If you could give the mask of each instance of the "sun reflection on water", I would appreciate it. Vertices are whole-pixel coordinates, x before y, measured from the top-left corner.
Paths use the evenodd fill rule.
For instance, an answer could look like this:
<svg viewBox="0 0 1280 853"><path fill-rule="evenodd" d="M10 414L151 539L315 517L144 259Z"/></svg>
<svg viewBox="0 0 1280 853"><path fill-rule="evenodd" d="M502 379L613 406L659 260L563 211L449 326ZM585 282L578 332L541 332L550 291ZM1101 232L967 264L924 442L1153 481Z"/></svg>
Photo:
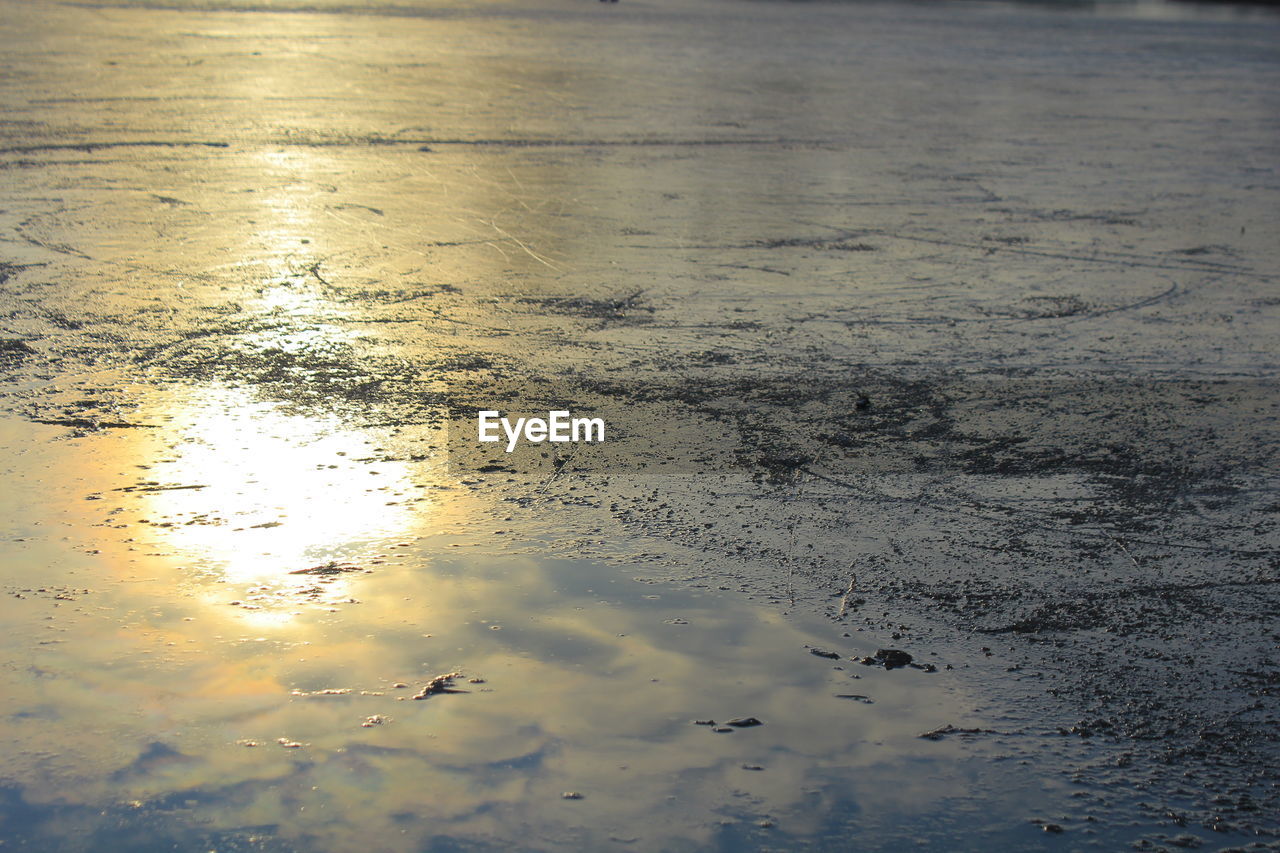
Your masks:
<svg viewBox="0 0 1280 853"><path fill-rule="evenodd" d="M19 511L52 520L70 502L83 521L44 535L44 544L78 555L78 571L54 587L46 549L24 537L6 545L34 589L24 598L0 598L0 614L25 627L0 640L0 749L28 804L85 804L109 821L141 821L194 850L198 833L267 832L263 848L343 853L378 838L387 852L434 849L449 842L583 833L578 849L601 849L611 835L637 839L638 849L705 849L723 818L749 830L767 815L795 832L819 832L829 815L861 807L859 819L908 824L968 783L949 745L916 737L942 720L979 725L956 710L958 700L924 673L835 666L804 651L809 644L829 645L831 626L780 618L726 593L681 588L590 560L552 560L538 541L517 542L463 530L465 517L493 512L417 463L392 460L379 435L255 401L248 391L212 386L149 403L138 419L161 429L101 434L43 448L89 481L29 496ZM326 596L364 599L331 613L301 600L295 590L327 579ZM749 715L766 723L727 736L692 721ZM458 694L412 699L431 678L459 671ZM331 560L375 567L374 574L293 575ZM593 822L581 825L582 803L562 798L565 791L583 791ZM874 699L866 704L838 697L850 690ZM169 805L177 798L193 803L179 815Z"/></svg>
<svg viewBox="0 0 1280 853"><path fill-rule="evenodd" d="M310 577L291 575L327 562L345 560L383 540L405 534L430 513L433 501L412 483L407 462L391 459L371 442L371 437L345 426L335 417L285 413L276 406L254 401L247 392L211 386L170 408L173 453L150 467L141 487L140 519L153 526L163 547L235 584L277 584L283 581L307 582ZM326 589L327 596L338 592L343 584L339 576Z"/></svg>

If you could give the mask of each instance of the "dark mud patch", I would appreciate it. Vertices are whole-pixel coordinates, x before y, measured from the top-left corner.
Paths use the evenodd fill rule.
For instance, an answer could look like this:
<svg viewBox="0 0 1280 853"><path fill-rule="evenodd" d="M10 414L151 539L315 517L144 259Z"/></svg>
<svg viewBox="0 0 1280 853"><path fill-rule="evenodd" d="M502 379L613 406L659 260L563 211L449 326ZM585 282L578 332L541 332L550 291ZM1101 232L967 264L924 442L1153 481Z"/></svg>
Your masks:
<svg viewBox="0 0 1280 853"><path fill-rule="evenodd" d="M521 297L517 300L520 304L536 306L541 310L551 314L562 315L594 320L613 321L625 321L632 324L645 322L655 309L643 300L645 290L638 290L624 296L612 298L595 299L582 296L568 297Z"/></svg>
<svg viewBox="0 0 1280 853"><path fill-rule="evenodd" d="M20 362L38 352L26 342L20 339L0 339L0 363L11 362Z"/></svg>
<svg viewBox="0 0 1280 853"><path fill-rule="evenodd" d="M70 427L79 430L95 431L109 429L156 428L155 424L144 424L121 421L82 418L33 418L32 422L47 425Z"/></svg>
<svg viewBox="0 0 1280 853"><path fill-rule="evenodd" d="M852 239L840 239L798 238L779 238L757 241L753 246L766 249L809 248L821 251L856 252L877 252L879 247Z"/></svg>
<svg viewBox="0 0 1280 853"><path fill-rule="evenodd" d="M320 332L303 332L286 342L256 333L227 335L214 332L189 339L188 344L159 359L164 371L177 379L221 382L234 386L254 388L267 397L311 409L376 404L401 388L410 369L397 359L363 352L358 342L339 341Z"/></svg>
<svg viewBox="0 0 1280 853"><path fill-rule="evenodd" d="M410 304L424 300L430 301L439 297L463 293L459 287L446 283L431 283L405 287L390 288L386 287L347 287L339 290L334 294L342 303L357 305L364 308L373 306Z"/></svg>

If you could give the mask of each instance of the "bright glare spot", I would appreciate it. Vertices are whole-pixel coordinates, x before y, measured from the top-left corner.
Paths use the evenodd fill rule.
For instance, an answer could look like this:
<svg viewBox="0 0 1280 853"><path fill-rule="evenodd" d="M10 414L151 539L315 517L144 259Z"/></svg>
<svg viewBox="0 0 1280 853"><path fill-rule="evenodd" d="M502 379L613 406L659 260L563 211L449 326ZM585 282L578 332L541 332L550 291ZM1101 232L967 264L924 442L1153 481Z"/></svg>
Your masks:
<svg viewBox="0 0 1280 853"><path fill-rule="evenodd" d="M148 492L140 510L168 547L220 572L228 582L305 584L309 577L289 574L353 554L364 544L402 535L430 508L429 502L414 502L412 510L399 502L407 496L417 496L404 462L383 460L366 435L343 426L336 418L321 418L282 413L277 407L253 401L243 392L214 387L170 410L176 445L174 455L154 466L148 476L164 489ZM339 593L342 579L326 585L326 594Z"/></svg>

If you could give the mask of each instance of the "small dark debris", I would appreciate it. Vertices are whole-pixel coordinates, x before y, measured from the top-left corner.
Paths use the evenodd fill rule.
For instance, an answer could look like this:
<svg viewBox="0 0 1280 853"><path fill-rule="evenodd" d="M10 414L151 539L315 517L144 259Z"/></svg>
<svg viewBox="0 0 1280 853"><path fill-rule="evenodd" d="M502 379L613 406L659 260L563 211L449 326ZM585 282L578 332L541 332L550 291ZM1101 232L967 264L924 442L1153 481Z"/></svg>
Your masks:
<svg viewBox="0 0 1280 853"><path fill-rule="evenodd" d="M360 567L350 563L340 563L336 561L330 561L330 562L305 569L295 570L288 573L292 575L333 575L351 572L363 571L364 570Z"/></svg>
<svg viewBox="0 0 1280 853"><path fill-rule="evenodd" d="M993 730L977 728L961 728L950 724L946 724L933 730L918 735L919 738L933 740L939 740L948 735L999 734Z"/></svg>
<svg viewBox="0 0 1280 853"><path fill-rule="evenodd" d="M455 688L453 684L454 679L462 677L462 672L453 672L433 677L422 689L419 693L411 697L416 700L423 700L433 695L447 693L463 693L468 691Z"/></svg>
<svg viewBox="0 0 1280 853"><path fill-rule="evenodd" d="M63 418L41 419L36 418L33 422L47 425L64 426L80 429L96 430L101 429L150 428L155 428L155 425L113 421L98 421L87 418ZM4 352L0 349L0 359L4 358Z"/></svg>
<svg viewBox="0 0 1280 853"><path fill-rule="evenodd" d="M863 657L860 662L866 665L883 665L885 669L892 669L906 666L912 663L913 657L908 653L895 649L878 649L874 656Z"/></svg>

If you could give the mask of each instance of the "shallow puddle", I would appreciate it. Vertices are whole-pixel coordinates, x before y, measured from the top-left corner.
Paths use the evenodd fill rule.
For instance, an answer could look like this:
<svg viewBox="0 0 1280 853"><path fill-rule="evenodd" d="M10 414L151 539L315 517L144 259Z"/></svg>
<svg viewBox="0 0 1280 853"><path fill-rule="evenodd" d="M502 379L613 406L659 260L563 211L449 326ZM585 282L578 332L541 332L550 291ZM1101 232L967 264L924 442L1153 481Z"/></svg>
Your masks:
<svg viewBox="0 0 1280 853"><path fill-rule="evenodd" d="M918 737L943 725L991 730L955 672L861 665L877 649L837 624L782 614L725 591L697 589L645 577L645 564L549 558L538 547L536 529L518 536L478 533L469 520L495 515L476 495L449 482L429 455L393 457L375 436L252 402L227 389L207 389L141 406L121 422L149 425L76 434L74 427L3 422L9 488L0 556L4 565L1 707L5 763L0 828L11 849L421 850L480 849L755 849L773 844L845 850L851 837L868 850L961 835L1033 845L1047 836L1033 820L1066 796L1062 782L1029 769L1018 734Z"/></svg>

